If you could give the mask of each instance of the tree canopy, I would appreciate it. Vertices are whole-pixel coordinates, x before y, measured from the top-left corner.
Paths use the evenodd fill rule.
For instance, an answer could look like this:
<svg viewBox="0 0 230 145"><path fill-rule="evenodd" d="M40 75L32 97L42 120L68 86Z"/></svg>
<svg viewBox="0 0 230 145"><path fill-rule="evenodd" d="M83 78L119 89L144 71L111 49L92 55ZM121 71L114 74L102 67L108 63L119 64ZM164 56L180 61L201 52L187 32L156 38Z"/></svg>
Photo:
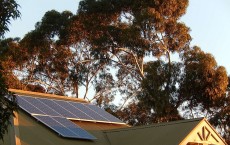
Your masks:
<svg viewBox="0 0 230 145"><path fill-rule="evenodd" d="M210 119L212 123L223 131L225 136L229 136L229 79L226 71L223 66L219 66L212 55L204 52L198 46L190 46L191 37L189 28L180 19L186 12L188 4L188 0L82 0L79 4L79 9L75 15L68 11L58 12L54 10L46 12L42 19L35 25L35 29L27 33L21 40L9 38L1 41L1 59L5 73L6 82L10 87L63 95L70 94L75 97L87 99L108 110L130 124L134 125L149 124L155 122L159 122L204 116ZM117 106L112 103L113 99L118 96L122 97L122 102ZM171 59L172 55L177 55L177 62Z"/></svg>

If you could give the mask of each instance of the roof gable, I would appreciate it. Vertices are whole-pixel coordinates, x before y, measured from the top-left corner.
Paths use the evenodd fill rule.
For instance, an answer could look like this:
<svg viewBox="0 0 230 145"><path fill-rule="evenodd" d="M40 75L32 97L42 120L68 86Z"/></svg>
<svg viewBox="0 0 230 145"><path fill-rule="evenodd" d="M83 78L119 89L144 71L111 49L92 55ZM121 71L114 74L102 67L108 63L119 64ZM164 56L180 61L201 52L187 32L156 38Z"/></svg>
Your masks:
<svg viewBox="0 0 230 145"><path fill-rule="evenodd" d="M199 143L199 144L216 145L227 145L227 144L224 140L216 131L205 118L200 121L200 122L186 137L183 141L181 141L180 145L195 145Z"/></svg>
<svg viewBox="0 0 230 145"><path fill-rule="evenodd" d="M193 119L177 121L156 124L145 126L128 128L120 129L113 130L104 132L108 138L109 142L113 145L125 145L129 144L136 145L177 145L202 145L200 144L207 145L227 145L227 144L223 139L208 122L207 120L202 118L197 118L199 119Z"/></svg>

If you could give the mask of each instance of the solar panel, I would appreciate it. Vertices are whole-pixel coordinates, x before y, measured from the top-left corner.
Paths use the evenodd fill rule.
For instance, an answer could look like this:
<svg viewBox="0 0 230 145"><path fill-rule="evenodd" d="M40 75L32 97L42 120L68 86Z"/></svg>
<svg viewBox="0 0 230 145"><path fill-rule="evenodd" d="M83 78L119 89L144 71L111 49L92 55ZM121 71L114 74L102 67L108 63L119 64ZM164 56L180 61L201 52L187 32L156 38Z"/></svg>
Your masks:
<svg viewBox="0 0 230 145"><path fill-rule="evenodd" d="M40 101L44 103L50 107L54 109L60 114L64 117L69 118L76 118L77 116L70 112L64 107L66 106L61 106L54 102L57 102L51 99L47 99L39 98Z"/></svg>
<svg viewBox="0 0 230 145"><path fill-rule="evenodd" d="M27 97L22 97L18 96L17 99L18 105L24 110L28 113L33 114L44 114L44 112L43 112L37 108L29 102L24 99Z"/></svg>
<svg viewBox="0 0 230 145"><path fill-rule="evenodd" d="M76 108L77 108L86 114L90 116L92 116L90 117L94 119L92 120L105 121L110 121L108 120L94 111L88 108L82 104L81 103L69 102L69 103L75 107Z"/></svg>
<svg viewBox="0 0 230 145"><path fill-rule="evenodd" d="M43 112L45 112L42 114L52 116L62 116L62 115L55 111L56 110L50 107L46 104L40 101L42 99L30 97L24 97L24 101L25 100L30 103L37 108Z"/></svg>
<svg viewBox="0 0 230 145"><path fill-rule="evenodd" d="M83 139L85 138L86 139L96 139L95 137L90 134L86 131L81 128L77 125L73 123L67 119L63 118L53 117L54 119L60 123L73 132L79 136Z"/></svg>
<svg viewBox="0 0 230 145"><path fill-rule="evenodd" d="M96 139L96 138L84 130L82 129L78 126L67 119L66 118L56 117L47 116L33 115L35 118L44 124L57 133L62 136L68 138L84 139L88 139L91 140Z"/></svg>
<svg viewBox="0 0 230 145"><path fill-rule="evenodd" d="M110 114L97 106L89 104L84 104L85 106L93 110L105 118L111 122L113 122L124 123L122 121Z"/></svg>
<svg viewBox="0 0 230 145"><path fill-rule="evenodd" d="M91 140L96 138L66 118L68 118L80 120L84 120L96 122L105 122L122 123L120 120L115 117L114 117L102 109L94 105L87 104L68 101L43 98L24 96L17 96L19 106L28 113L54 131L63 137L81 139L87 139Z"/></svg>
<svg viewBox="0 0 230 145"><path fill-rule="evenodd" d="M73 118L79 118L77 119L81 118L79 119L91 120L95 120L89 116L88 115L84 113L80 110L77 108L76 108L72 105L67 102L69 101L65 101L55 100L56 103L61 106L64 106L66 110L67 110L75 115L75 117L72 117ZM71 117L69 117L67 118L71 118Z"/></svg>
<svg viewBox="0 0 230 145"><path fill-rule="evenodd" d="M64 127L64 126L60 124L51 117L49 116L37 116L35 115L34 117L47 126L53 130L60 135L64 137L70 137L74 138L76 135L68 129Z"/></svg>
<svg viewBox="0 0 230 145"><path fill-rule="evenodd" d="M102 109L94 105L90 104L86 104L61 100L48 99L42 98L28 97L22 96L18 96L18 98L19 106L27 112L31 114L38 114L52 116L56 116L63 117L80 120L84 120L98 122L96 121L103 122L123 123L122 121L108 113Z"/></svg>

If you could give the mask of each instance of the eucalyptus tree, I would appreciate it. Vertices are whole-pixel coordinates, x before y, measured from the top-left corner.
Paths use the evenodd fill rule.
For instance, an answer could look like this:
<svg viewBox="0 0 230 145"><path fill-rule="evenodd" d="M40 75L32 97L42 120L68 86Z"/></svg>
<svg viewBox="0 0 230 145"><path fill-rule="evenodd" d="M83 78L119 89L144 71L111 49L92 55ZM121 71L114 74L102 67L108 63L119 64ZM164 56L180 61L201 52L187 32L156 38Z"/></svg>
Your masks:
<svg viewBox="0 0 230 145"><path fill-rule="evenodd" d="M146 58L151 58L150 60L158 59L163 56L163 57L167 58L168 69L169 75L171 72L171 53L178 52L178 53L183 52L185 48L189 45L191 38L189 34L189 28L179 20L182 15L185 14L188 4L188 0L147 0L134 1L124 0L84 0L79 3L78 17L71 28L73 33L73 40L79 38L79 35L87 41L92 50L94 57L106 62L116 70L116 86L122 95L127 99L137 95L137 91L141 91L141 82L146 78L145 69ZM168 79L166 88L169 90L170 79ZM84 33L78 34L79 30L84 30Z"/></svg>
<svg viewBox="0 0 230 145"><path fill-rule="evenodd" d="M141 86L142 90L137 92L136 101L131 103L127 107L120 111L117 111L117 113L123 120L127 121L133 125L139 125L155 123L163 122L168 121L178 120L183 118L178 109L180 105L179 94L179 86L181 77L182 69L183 64L178 62L171 62L171 72L170 76L169 75L168 64L161 60L153 61L145 64L145 70L146 78L141 82ZM170 84L167 85L169 76L170 78Z"/></svg>
<svg viewBox="0 0 230 145"><path fill-rule="evenodd" d="M25 84L35 84L33 85L39 84L45 87L52 92L58 94L64 94L64 88L67 84L66 76L69 58L70 49L62 44L66 35L66 28L73 14L67 11L60 13L53 10L46 12L41 21L35 24L35 29L25 35L25 36L20 42L20 46L22 51L24 52L22 56L25 61L18 65L22 72L23 76L21 76L22 80L21 81Z"/></svg>
<svg viewBox="0 0 230 145"><path fill-rule="evenodd" d="M221 101L223 100L227 90L228 81L227 72L223 66L218 66L217 63L212 55L208 53L204 53L199 47L194 47L184 54L182 58L184 62L184 71L182 77L180 88L180 93L186 101L186 105L190 111L190 116L192 117L197 116L193 112L193 108L197 108L206 114L203 115L209 118L209 116L218 112L218 108L222 106Z"/></svg>
<svg viewBox="0 0 230 145"><path fill-rule="evenodd" d="M22 63L24 74L22 82L25 84L38 84L42 85L50 92L63 95L67 92L71 92L74 96L79 97L80 88L85 87L85 93L82 98L87 98L90 85L93 85L95 92L93 99L97 99L98 104L104 100L110 101L114 96L117 90L126 98L131 98L136 95L136 92L141 90L141 81L147 77L144 73L145 58L150 56L156 58L164 56L168 59L168 68L170 73L171 64L170 53L181 52L186 48L190 41L189 29L178 20L186 11L188 0L181 1L177 0L148 1L108 0L100 1L86 0L80 2L78 12L75 16L68 12L62 12L50 11L46 13L40 22L36 24L35 30L28 33L20 42L20 47L25 50L23 55L28 61ZM117 70L114 74L112 70ZM170 83L168 79L168 86Z"/></svg>
<svg viewBox="0 0 230 145"><path fill-rule="evenodd" d="M158 122L176 120L186 118L207 117L213 125L217 127L220 132L226 139L229 135L229 106L230 102L229 91L229 80L225 68L222 66L218 66L214 58L211 54L203 52L200 48L195 46L185 51L185 53L181 54L182 62L173 62L171 65L171 69L169 91L166 90L168 75L167 63L160 61L148 62L145 67L146 79L143 80L141 84L142 90L138 92L136 97L138 101L130 103L128 106L121 111L117 111L117 114L126 121L134 125L149 124Z"/></svg>
<svg viewBox="0 0 230 145"><path fill-rule="evenodd" d="M122 111L118 111L125 121L130 121L134 124L138 124L165 121L198 116L203 115L210 118L217 113L214 109L220 107L218 102L226 92L227 80L225 68L217 65L211 54L206 54L197 47L191 48L189 45L191 38L189 34L190 29L180 21L181 16L185 14L188 4L188 0L147 0L134 1L122 0L84 0L79 3L78 18L73 22L72 31L73 41L79 37L84 38L92 49L93 55L101 60L105 61L116 70L116 82L115 87L119 88L120 93L127 98L134 97L134 101ZM175 63L171 61L171 53L179 53L181 61L180 63ZM82 34L76 33L80 30L84 30ZM199 112L204 112L207 114L194 114ZM184 110L184 113L179 112L180 108ZM141 112L140 118L137 112ZM146 120L141 120L146 117Z"/></svg>
<svg viewBox="0 0 230 145"><path fill-rule="evenodd" d="M88 99L90 101L100 98L101 101L97 102L107 102L111 99L106 100L105 96L113 97L113 94L106 89L103 84L105 84L112 89L114 81L109 72L109 67L104 63L92 55L91 47L88 44L86 40L81 37L74 41L72 41L73 37L71 34L71 23L79 16L74 16L71 12L65 11L61 13L54 10L46 12L41 21L37 23L34 30L26 34L24 38L19 43L20 51L24 52L21 56L17 56L19 60L26 60L18 62L15 69L21 72L20 80L25 87L25 89L29 89L28 86L38 85L43 87L47 93L53 93L63 95L71 93L73 97ZM93 84L96 92L92 98L90 98L88 93ZM77 33L84 33L84 31L82 30Z"/></svg>
<svg viewBox="0 0 230 145"><path fill-rule="evenodd" d="M180 87L180 93L183 103L182 107L185 117L193 118L203 116L209 119L212 124L216 126L225 139L229 139L229 129L230 125L229 122L230 110L229 106L230 102L229 89L229 79L226 71L223 66L218 66L217 63L212 55L208 53L204 53L199 47L194 47L184 54L182 58L184 62L184 72L182 76L182 79Z"/></svg>

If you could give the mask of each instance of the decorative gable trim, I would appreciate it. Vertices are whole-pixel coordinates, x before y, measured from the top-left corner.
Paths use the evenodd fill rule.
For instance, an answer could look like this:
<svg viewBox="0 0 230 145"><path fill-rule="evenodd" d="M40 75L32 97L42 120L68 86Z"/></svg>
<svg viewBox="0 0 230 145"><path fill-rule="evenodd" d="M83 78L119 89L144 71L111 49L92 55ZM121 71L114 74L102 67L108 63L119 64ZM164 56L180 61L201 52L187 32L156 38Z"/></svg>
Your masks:
<svg viewBox="0 0 230 145"><path fill-rule="evenodd" d="M179 145L227 145L227 144L224 140L216 131L204 117L199 123L186 137Z"/></svg>

